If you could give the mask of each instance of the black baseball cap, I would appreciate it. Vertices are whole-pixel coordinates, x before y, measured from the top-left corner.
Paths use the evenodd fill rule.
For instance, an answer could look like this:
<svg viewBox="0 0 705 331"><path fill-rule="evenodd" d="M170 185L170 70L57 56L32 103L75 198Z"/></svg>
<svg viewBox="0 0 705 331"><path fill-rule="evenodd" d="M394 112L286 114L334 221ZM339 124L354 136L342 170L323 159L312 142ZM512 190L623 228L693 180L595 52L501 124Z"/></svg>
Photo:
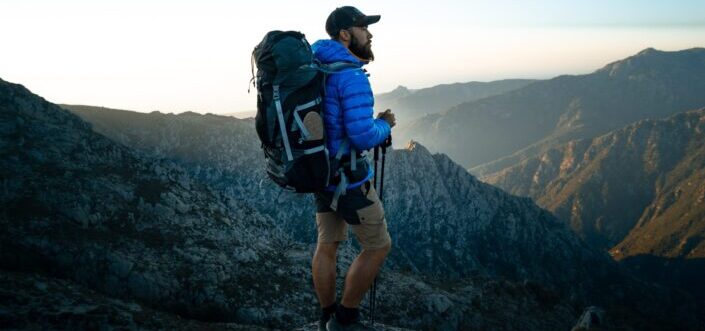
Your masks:
<svg viewBox="0 0 705 331"><path fill-rule="evenodd" d="M328 17L326 23L326 30L329 36L333 37L337 36L340 30L346 29L355 26L366 26L378 22L382 16L378 15L370 15L368 16L364 14L356 8L351 6L337 7Z"/></svg>

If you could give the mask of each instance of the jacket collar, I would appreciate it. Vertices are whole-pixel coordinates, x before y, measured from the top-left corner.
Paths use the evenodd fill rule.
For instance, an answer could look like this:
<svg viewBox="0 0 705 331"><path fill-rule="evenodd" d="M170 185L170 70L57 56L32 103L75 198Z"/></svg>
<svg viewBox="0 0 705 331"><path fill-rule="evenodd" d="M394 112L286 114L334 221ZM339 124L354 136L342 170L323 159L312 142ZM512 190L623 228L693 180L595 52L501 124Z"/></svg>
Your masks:
<svg viewBox="0 0 705 331"><path fill-rule="evenodd" d="M320 61L325 64L337 62L346 62L353 63L361 67L369 62L359 58L350 52L351 51L338 41L330 39L323 39L315 42L312 46L312 50L315 57Z"/></svg>

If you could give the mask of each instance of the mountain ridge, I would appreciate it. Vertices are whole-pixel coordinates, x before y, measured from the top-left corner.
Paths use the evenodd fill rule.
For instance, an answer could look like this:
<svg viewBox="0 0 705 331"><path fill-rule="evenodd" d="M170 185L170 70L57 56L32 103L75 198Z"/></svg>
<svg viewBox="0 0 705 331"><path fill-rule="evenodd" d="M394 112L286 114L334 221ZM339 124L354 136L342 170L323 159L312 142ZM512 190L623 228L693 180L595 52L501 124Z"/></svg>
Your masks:
<svg viewBox="0 0 705 331"><path fill-rule="evenodd" d="M541 205L556 213L558 217L574 225L574 229L584 236L599 235L601 227L607 241L595 238L587 240L598 246L611 248L621 242L636 227L643 227L651 217L657 217L667 211L673 204L676 189L684 182L698 182L697 175L705 161L699 159L703 153L697 145L703 138L703 120L705 113L705 108L673 115L659 120L643 120L590 140L576 140L550 150L546 153L494 174L486 176L483 180L501 187L516 195L532 197ZM695 189L685 203L689 206L688 210L696 216L705 193ZM639 253L651 253L666 257L678 256L666 252L640 249ZM660 230L645 236L642 232L641 238L652 237ZM674 174L678 174L680 179L674 181ZM681 217L671 217L672 223ZM579 209L575 203L583 204Z"/></svg>
<svg viewBox="0 0 705 331"><path fill-rule="evenodd" d="M548 80L536 82L514 91L459 105L443 112L422 118L402 127L397 135L402 142L411 139L420 141L431 150L443 152L466 167L473 168L508 156L525 148L535 145L525 158L547 151L551 147L572 140L597 136L644 118L658 118L681 111L697 108L705 104L705 97L701 92L705 87L705 49L694 48L676 52L649 51L607 65L587 75L561 76ZM485 173L498 172L499 168L485 169Z"/></svg>
<svg viewBox="0 0 705 331"><path fill-rule="evenodd" d="M395 112L400 125L407 123L420 116L440 112L462 103L481 99L514 90L535 82L535 80L527 79L506 79L497 81L483 82L475 81L460 83L441 84L430 87L418 89L409 89L403 86L399 86L392 91L375 95L375 107L379 112L390 108Z"/></svg>

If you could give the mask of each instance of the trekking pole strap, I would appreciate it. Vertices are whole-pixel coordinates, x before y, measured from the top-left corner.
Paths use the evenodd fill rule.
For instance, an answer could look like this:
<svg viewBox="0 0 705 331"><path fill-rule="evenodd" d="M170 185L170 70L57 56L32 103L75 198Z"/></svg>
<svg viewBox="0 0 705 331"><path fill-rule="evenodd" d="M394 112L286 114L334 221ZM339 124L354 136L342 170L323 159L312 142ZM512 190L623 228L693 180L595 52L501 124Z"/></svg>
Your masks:
<svg viewBox="0 0 705 331"><path fill-rule="evenodd" d="M348 179L346 175L341 170L340 174L341 178L340 182L336 188L331 202L330 207L333 211L337 211L338 204L338 200L339 200L341 196L346 194L346 190L348 183Z"/></svg>

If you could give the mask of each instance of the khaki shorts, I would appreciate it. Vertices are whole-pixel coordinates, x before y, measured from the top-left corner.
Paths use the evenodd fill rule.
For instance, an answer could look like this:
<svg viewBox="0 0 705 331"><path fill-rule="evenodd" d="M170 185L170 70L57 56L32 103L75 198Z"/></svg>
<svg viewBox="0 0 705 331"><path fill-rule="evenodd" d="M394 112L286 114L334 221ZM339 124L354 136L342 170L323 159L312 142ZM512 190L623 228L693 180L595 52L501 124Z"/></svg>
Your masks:
<svg viewBox="0 0 705 331"><path fill-rule="evenodd" d="M315 193L315 198L317 210L316 218L318 233L318 243L332 243L347 240L347 228L349 223L358 241L363 249L371 250L380 249L391 243L391 239L387 229L383 206L371 182L370 180L359 187L350 189L339 198L337 211L333 211L330 206L334 192L323 192Z"/></svg>

